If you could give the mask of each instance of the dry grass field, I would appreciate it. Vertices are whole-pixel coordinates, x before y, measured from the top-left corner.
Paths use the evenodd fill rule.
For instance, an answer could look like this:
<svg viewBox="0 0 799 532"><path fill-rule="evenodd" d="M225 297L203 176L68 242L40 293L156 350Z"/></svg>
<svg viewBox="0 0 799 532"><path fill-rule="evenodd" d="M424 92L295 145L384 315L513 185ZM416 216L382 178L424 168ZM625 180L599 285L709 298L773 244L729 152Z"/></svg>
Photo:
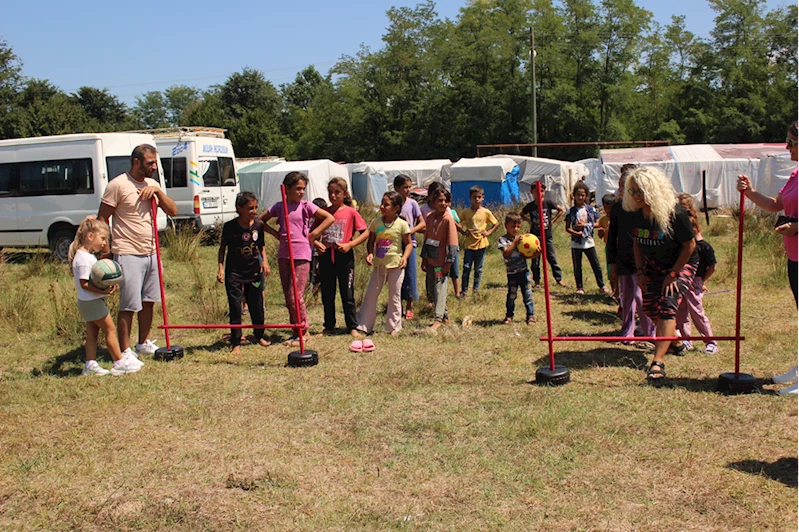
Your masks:
<svg viewBox="0 0 799 532"><path fill-rule="evenodd" d="M744 261L742 370L758 377L756 393L730 397L716 392L717 375L733 369L734 343L723 342L718 356L695 351L667 359L669 385L655 389L644 382L650 353L613 343L557 343L556 360L571 369L572 382L556 389L531 384L536 368L547 363L544 290L534 291L537 325L504 325L505 272L495 248L487 256L481 295L448 302L453 322L434 337L424 333L431 313L422 306L396 339L377 331L375 353L350 354L348 336L313 337L308 346L319 352L319 366L301 369L285 367L288 346L245 347L237 358L220 338L223 331L174 331L171 338L187 350L183 360L167 363L147 360L142 372L122 377L81 377L84 328L74 304L74 288L66 266L48 261L40 250L4 250L0 280L0 530L498 530L717 531L797 529L797 401L776 394L769 378L796 363L798 315L785 277L782 245L771 233L768 218L748 217ZM170 320L175 323L226 323L225 288L215 282L216 248L182 236L172 238L164 254ZM716 334L734 334L736 218L715 217L704 232L721 262L704 301ZM556 288L551 295L555 334L608 335L619 331L613 302L597 292L592 276L586 275L587 296ZM276 274L266 282L267 322L284 322L287 316ZM573 279L565 232L556 230L556 247L569 285ZM308 297L312 334L321 331L322 306ZM360 295L369 277L363 264L357 272ZM287 338L289 331L274 331L272 340ZM108 368L108 353L101 347L100 362Z"/></svg>

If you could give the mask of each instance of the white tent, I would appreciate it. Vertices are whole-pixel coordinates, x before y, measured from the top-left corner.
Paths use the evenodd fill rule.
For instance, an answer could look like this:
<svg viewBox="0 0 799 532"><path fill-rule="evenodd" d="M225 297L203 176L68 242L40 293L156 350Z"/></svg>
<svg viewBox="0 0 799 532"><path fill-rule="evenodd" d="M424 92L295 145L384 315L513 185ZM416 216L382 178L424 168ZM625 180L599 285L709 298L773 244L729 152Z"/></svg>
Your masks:
<svg viewBox="0 0 799 532"><path fill-rule="evenodd" d="M345 165L350 174L353 197L360 202L378 205L383 194L387 191L393 189L393 181L396 176L401 174L406 175L412 179L414 187L425 187L434 181L442 181L442 168L453 164L447 158L437 160L382 161L366 161L359 163L350 163Z"/></svg>
<svg viewBox="0 0 799 532"><path fill-rule="evenodd" d="M563 205L569 205L573 185L591 175L588 168L584 163L514 155L510 156L520 168L519 193L521 201L526 203L532 200L529 185L537 181L542 180L547 189L547 196L557 203Z"/></svg>
<svg viewBox="0 0 799 532"><path fill-rule="evenodd" d="M520 173L520 168L511 157L503 156L482 158L467 158L461 159L455 163L448 169L453 199L453 204L469 205L469 187L476 185L483 187L485 194L485 203L510 205L511 203L519 200L518 180Z"/></svg>
<svg viewBox="0 0 799 532"><path fill-rule="evenodd" d="M761 157L756 180L754 186L757 191L767 196L774 197L782 188L787 182L791 174L797 167L797 162L790 160L790 155L782 154L783 155L767 156ZM747 207L752 207L751 202L747 202ZM754 177L751 173L749 177Z"/></svg>
<svg viewBox="0 0 799 532"><path fill-rule="evenodd" d="M296 171L304 173L308 178L308 185L306 189L305 198L309 201L319 197L328 200L327 187L328 183L332 177L339 177L350 183L349 175L346 168L327 159L322 160L300 161L283 162L263 171L260 180L260 201L262 206L267 209L282 199L280 186L288 173Z"/></svg>
<svg viewBox="0 0 799 532"><path fill-rule="evenodd" d="M745 144L713 145L701 144L694 145L601 150L602 175L596 177L596 193L598 198L607 193L614 192L617 187L620 168L623 164L632 163L642 166L653 166L662 170L670 180L676 191L690 193L699 205L703 205L703 173L708 207L730 207L738 204L740 195L736 190L736 181L739 174L747 174L753 177L758 176L761 159L766 155L785 153L784 144Z"/></svg>
<svg viewBox="0 0 799 532"><path fill-rule="evenodd" d="M241 191L253 192L257 198L261 198L262 184L262 177L264 172L286 161L263 161L247 162L241 163L237 160L238 167L237 172L240 184ZM261 208L266 208L262 204Z"/></svg>

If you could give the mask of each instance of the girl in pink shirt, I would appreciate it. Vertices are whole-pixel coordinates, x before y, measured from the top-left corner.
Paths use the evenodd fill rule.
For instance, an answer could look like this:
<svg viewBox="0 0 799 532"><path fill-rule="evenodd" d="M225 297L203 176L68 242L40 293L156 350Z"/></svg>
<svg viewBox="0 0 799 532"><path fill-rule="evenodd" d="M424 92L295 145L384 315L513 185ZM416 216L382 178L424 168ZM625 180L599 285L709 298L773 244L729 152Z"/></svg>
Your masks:
<svg viewBox="0 0 799 532"><path fill-rule="evenodd" d="M354 284L355 262L353 249L367 240L369 233L365 222L358 211L352 207L352 203L347 183L344 179L336 177L329 181L328 190L331 206L324 209L333 216L334 222L313 244L319 254L319 275L324 313L324 327L323 334L333 334L336 324L335 303L336 283L338 282L346 326L351 335L357 338L362 336L356 331L357 319L354 292ZM355 231L361 233L353 239Z"/></svg>
<svg viewBox="0 0 799 532"><path fill-rule="evenodd" d="M307 336L308 326L306 309L303 295L309 274L312 255L311 245L334 221L333 216L310 202L303 199L309 178L301 172L289 172L282 182L286 189L288 225L285 220L282 201L275 204L259 217L264 224L264 230L279 240L278 259L278 267L286 305L289 311L289 317L292 324L304 323L302 333ZM293 255L297 287L299 293L299 308L296 308L291 276L289 244ZM299 347L299 337L295 336L284 343L293 347ZM272 218L276 219L278 227L277 231L266 222ZM309 223L312 218L318 220L315 228L309 232ZM289 243L286 230L287 224L291 233L291 243Z"/></svg>

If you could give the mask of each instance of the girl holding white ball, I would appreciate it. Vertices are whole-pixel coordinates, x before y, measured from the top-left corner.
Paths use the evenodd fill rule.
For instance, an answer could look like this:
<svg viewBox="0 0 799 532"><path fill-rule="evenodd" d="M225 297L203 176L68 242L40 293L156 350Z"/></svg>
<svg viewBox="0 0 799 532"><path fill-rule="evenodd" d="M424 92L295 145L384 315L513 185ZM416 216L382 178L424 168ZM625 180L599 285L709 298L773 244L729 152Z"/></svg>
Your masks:
<svg viewBox="0 0 799 532"><path fill-rule="evenodd" d="M69 260L77 291L77 305L82 317L86 322L87 331L85 348L86 360L82 375L120 375L139 371L144 364L130 357L122 357L116 332L116 328L105 303L105 297L117 291L117 285L113 284L105 288L99 288L91 282L93 268L97 262L96 253L109 251L109 226L104 222L92 216L83 220L69 249ZM100 330L104 332L109 353L114 363L110 371L103 368L95 361Z"/></svg>

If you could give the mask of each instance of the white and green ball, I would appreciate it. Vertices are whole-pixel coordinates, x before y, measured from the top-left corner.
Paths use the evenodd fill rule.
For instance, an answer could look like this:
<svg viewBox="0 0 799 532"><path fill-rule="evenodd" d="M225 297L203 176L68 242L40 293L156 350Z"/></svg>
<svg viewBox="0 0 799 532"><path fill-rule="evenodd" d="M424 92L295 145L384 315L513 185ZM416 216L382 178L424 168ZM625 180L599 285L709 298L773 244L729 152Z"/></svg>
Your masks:
<svg viewBox="0 0 799 532"><path fill-rule="evenodd" d="M100 259L92 267L90 276L90 280L94 286L102 290L119 283L122 279L122 270L119 264L113 260L109 259Z"/></svg>

